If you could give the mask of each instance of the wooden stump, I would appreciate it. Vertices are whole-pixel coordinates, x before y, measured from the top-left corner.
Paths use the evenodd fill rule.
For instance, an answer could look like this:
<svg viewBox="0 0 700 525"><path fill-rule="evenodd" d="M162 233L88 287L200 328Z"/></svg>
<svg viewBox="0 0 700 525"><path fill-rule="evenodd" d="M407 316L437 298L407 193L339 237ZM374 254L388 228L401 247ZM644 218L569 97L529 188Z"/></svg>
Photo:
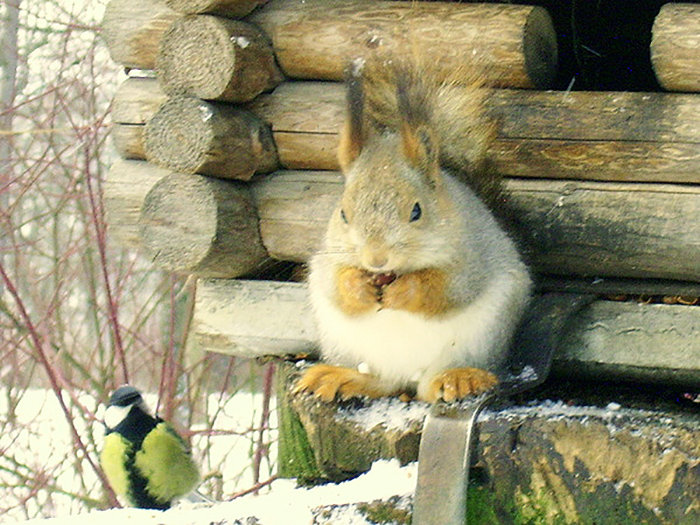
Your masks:
<svg viewBox="0 0 700 525"><path fill-rule="evenodd" d="M139 228L139 220L142 205L148 193L158 181L170 174L170 170L163 169L143 161L129 160L116 160L109 169L104 184L104 204L109 236L117 240L120 244L131 247L140 247L142 243Z"/></svg>
<svg viewBox="0 0 700 525"><path fill-rule="evenodd" d="M468 523L485 523L696 523L700 518L698 476L700 470L699 417L690 411L666 410L652 406L630 407L614 392L599 406L600 400L586 402L595 392L570 392L578 402L571 404L569 399L527 398L523 404L505 402L481 413L476 423L476 434L468 499ZM338 404L320 403L311 396L289 393L299 371L291 366L286 368L287 394L281 401L295 411L305 433L302 437L314 452L315 466L326 479L340 480L367 470L378 459L396 458L403 463L416 460L423 420L429 405L415 402L405 403L394 398Z"/></svg>
<svg viewBox="0 0 700 525"><path fill-rule="evenodd" d="M180 15L168 7L160 0L111 0L106 8L102 24L102 32L111 56L114 61L128 68L143 69L153 69L155 65L155 59L162 35Z"/></svg>
<svg viewBox="0 0 700 525"><path fill-rule="evenodd" d="M573 276L661 278L700 282L697 262L700 258L700 187L687 185L636 184L511 179L506 181L506 188L510 195L508 204L513 210L523 237L530 249L528 256L535 270L542 273ZM253 189L258 211L263 242L271 256L279 259L303 262L320 247L328 219L342 192L342 177L335 172L281 171L255 183Z"/></svg>
<svg viewBox="0 0 700 525"><path fill-rule="evenodd" d="M159 165L184 173L197 173L226 178L248 180L256 173L270 172L277 167L278 161L273 139L267 126L252 113L232 106L210 103L190 96L177 96L165 103L147 123L145 129L145 149L147 159Z"/></svg>
<svg viewBox="0 0 700 525"><path fill-rule="evenodd" d="M199 176L171 174L157 182L147 195L142 206L139 224L143 244L157 266L179 273L190 273L206 277L236 277L260 269L268 259L260 239L254 205L247 188L242 184Z"/></svg>
<svg viewBox="0 0 700 525"><path fill-rule="evenodd" d="M248 14L259 5L263 4L267 0L165 0L165 3L174 10L187 14L209 13L216 14L233 18L239 18Z"/></svg>
<svg viewBox="0 0 700 525"><path fill-rule="evenodd" d="M181 18L171 26L161 39L156 66L159 81L164 91L171 95L188 94L205 99L239 102L250 100L262 92L273 88L283 79L275 63L273 53L266 37L258 29L247 23L208 15L193 15Z"/></svg>
<svg viewBox="0 0 700 525"><path fill-rule="evenodd" d="M666 90L700 92L700 5L688 3L669 3L662 6L660 11L655 20L652 31L651 54L652 64L658 81Z"/></svg>
<svg viewBox="0 0 700 525"><path fill-rule="evenodd" d="M549 14L542 8L531 6L451 3L443 2L398 2L355 0L273 0L251 15L250 20L258 25L271 37L278 61L286 75L297 78L340 80L349 61L379 50L399 54L415 49L425 52L427 59L438 61L448 70L474 63L490 84L503 86L547 88L555 77L557 61L556 37Z"/></svg>

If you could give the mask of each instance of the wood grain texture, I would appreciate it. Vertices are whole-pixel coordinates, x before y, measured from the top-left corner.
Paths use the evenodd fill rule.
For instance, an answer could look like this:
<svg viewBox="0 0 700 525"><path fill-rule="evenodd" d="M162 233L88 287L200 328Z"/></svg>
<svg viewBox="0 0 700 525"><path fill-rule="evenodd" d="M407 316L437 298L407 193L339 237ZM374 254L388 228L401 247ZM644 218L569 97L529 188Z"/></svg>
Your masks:
<svg viewBox="0 0 700 525"><path fill-rule="evenodd" d="M204 277L237 277L261 268L267 260L267 255L261 243L254 206L247 187L241 184L207 177L172 173L157 182L150 190L143 201L139 221L139 230L144 247L156 265L169 271L194 274Z"/></svg>
<svg viewBox="0 0 700 525"><path fill-rule="evenodd" d="M700 100L693 95L653 93L603 92L553 92L494 90L489 98L488 111L499 124L498 138L488 153L500 172L507 176L523 177L655 182L700 183ZM261 96L247 107L271 125L282 166L292 169L337 169L336 146L344 115L344 88L342 84L317 82L290 82L281 85L271 93Z"/></svg>
<svg viewBox="0 0 700 525"><path fill-rule="evenodd" d="M274 143L268 127L252 113L232 106L212 103L190 96L176 96L164 103L145 126L145 146L146 156L149 161L182 173L197 173L227 178L249 180L254 174L272 171L279 165Z"/></svg>
<svg viewBox="0 0 700 525"><path fill-rule="evenodd" d="M167 5L173 10L187 14L207 13L216 14L233 18L240 18L248 14L259 5L263 4L267 0L164 0Z"/></svg>
<svg viewBox="0 0 700 525"><path fill-rule="evenodd" d="M116 62L128 68L143 69L153 69L155 65L155 60L162 35L177 18L182 16L166 6L162 0L111 0L106 7L102 23L102 33L112 58Z"/></svg>
<svg viewBox="0 0 700 525"><path fill-rule="evenodd" d="M700 328L700 309L692 306L670 305L654 305L598 300L589 305L566 326L563 341L554 358L556 371L560 376L570 378L592 377L644 381L688 386L700 380L700 341L695 335ZM210 279L198 281L191 335L196 346L215 352L247 357L316 352L318 337L308 298L306 284L281 282ZM657 352L658 347L673 348L673 352Z"/></svg>
<svg viewBox="0 0 700 525"><path fill-rule="evenodd" d="M248 18L263 29L271 37L279 65L289 77L340 80L349 61L376 51L400 53L416 48L448 69L475 63L492 85L545 88L550 85L556 72L557 58L556 38L549 14L541 7L496 4L470 4L439 2L397 2L358 0L272 0Z"/></svg>
<svg viewBox="0 0 700 525"><path fill-rule="evenodd" d="M159 48L156 69L159 81L164 91L170 95L188 94L205 99L239 102L251 100L263 91L271 89L282 80L267 38L256 28L249 23L208 15L190 15L177 20L162 37Z"/></svg>
<svg viewBox="0 0 700 525"><path fill-rule="evenodd" d="M111 112L111 119L113 123L124 124L145 124L168 99L167 95L163 92L155 78L139 77L129 77L119 86L113 98Z"/></svg>
<svg viewBox="0 0 700 525"><path fill-rule="evenodd" d="M510 179L505 186L510 194L509 202L529 249L529 255L536 272L573 276L664 278L700 282L700 188L696 186L653 184L636 184ZM342 191L342 177L334 172L280 171L256 182L253 187L263 241L271 256L282 260L304 261L317 250L325 233L326 223Z"/></svg>
<svg viewBox="0 0 700 525"><path fill-rule="evenodd" d="M146 160L145 141L144 132L146 127L142 124L113 124L110 131L111 137L116 150L119 155L122 159Z"/></svg>
<svg viewBox="0 0 700 525"><path fill-rule="evenodd" d="M111 166L106 176L103 187L106 222L108 226L108 235L122 245L130 247L141 247L141 237L139 231L140 210L146 195L159 180L168 175L170 171L142 161L117 159Z"/></svg>
<svg viewBox="0 0 700 525"><path fill-rule="evenodd" d="M669 3L662 6L654 22L650 49L652 65L658 81L666 89L672 91L683 91L700 92L700 5L689 3Z"/></svg>

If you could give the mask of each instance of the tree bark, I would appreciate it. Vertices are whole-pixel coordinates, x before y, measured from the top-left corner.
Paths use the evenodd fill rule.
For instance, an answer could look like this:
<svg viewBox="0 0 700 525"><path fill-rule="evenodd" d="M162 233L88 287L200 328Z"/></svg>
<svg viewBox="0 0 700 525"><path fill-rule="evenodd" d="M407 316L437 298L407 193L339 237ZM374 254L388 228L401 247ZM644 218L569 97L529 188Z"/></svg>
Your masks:
<svg viewBox="0 0 700 525"><path fill-rule="evenodd" d="M700 517L696 503L700 494L697 482L699 463L698 417L696 413L653 407L628 407L618 394L612 394L615 404L607 400L585 403L595 392L570 392L572 398L543 401L526 397L524 403L505 402L481 413L476 423L477 438L472 457L472 472L476 475L469 481L468 522L475 523L695 523ZM279 403L295 413L303 428L293 436L313 451L314 464L327 480L344 479L365 471L378 459L397 458L402 464L416 460L423 421L430 405L415 402L407 403L391 398L342 404L320 403L311 396L290 393L300 369L289 364L285 369L286 396L279 396ZM302 476L310 470L298 469L295 474Z"/></svg>

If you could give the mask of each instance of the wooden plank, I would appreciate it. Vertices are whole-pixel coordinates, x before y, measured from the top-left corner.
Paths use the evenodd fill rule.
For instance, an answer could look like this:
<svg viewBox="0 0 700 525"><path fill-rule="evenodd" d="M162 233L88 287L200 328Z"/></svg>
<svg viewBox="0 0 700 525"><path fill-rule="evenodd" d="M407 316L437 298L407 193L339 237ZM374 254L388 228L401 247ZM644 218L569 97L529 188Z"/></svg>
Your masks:
<svg viewBox="0 0 700 525"><path fill-rule="evenodd" d="M700 307L678 305L648 305L600 300L592 303L566 329L561 347L555 357L556 371L567 377L589 377L648 381L689 386L700 384ZM198 285L190 337L191 343L204 350L248 357L314 352L317 345L317 333L310 308L305 284L262 281L202 280ZM667 348L673 351L660 352L658 348Z"/></svg>
<svg viewBox="0 0 700 525"><path fill-rule="evenodd" d="M310 310L306 285L299 283L288 283L268 281L248 281L221 279L213 280L198 281L193 318L188 342L203 350L252 358L264 355L279 355L311 352L317 338L315 325Z"/></svg>
<svg viewBox="0 0 700 525"><path fill-rule="evenodd" d="M110 115L113 123L118 124L143 125L155 114L162 104L166 102L168 98L159 85L157 79L149 77L129 77L119 86L114 96Z"/></svg>
<svg viewBox="0 0 700 525"><path fill-rule="evenodd" d="M683 185L637 184L511 179L505 184L511 196L509 201L529 249L528 255L535 270L540 273L570 276L662 278L698 282L700 275L700 187ZM263 241L271 256L280 259L304 262L318 248L325 233L326 223L342 192L342 177L336 172L280 171L256 182L253 187Z"/></svg>
<svg viewBox="0 0 700 525"><path fill-rule="evenodd" d="M412 49L419 49L447 70L473 63L489 82L503 86L547 88L552 82L556 73L557 55L556 37L550 17L544 8L521 5L470 4L439 2L396 2L361 0L272 0L251 15L248 19L261 27L271 38L280 67L289 77L340 80L350 60L375 52L404 53Z"/></svg>
<svg viewBox="0 0 700 525"><path fill-rule="evenodd" d="M681 94L603 92L550 92L494 90L487 101L488 113L499 122L498 137L488 153L502 175L517 177L654 182L700 183L700 97ZM247 107L270 124L283 166L289 169L338 169L335 150L344 115L344 88L341 84L317 82L290 82L281 84L273 93L260 96Z"/></svg>

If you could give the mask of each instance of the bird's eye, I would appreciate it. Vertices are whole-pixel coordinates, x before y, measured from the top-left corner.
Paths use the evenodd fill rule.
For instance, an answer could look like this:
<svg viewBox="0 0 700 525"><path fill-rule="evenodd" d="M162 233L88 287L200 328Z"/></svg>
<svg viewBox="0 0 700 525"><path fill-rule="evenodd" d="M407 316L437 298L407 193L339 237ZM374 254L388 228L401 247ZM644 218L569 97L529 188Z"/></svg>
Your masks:
<svg viewBox="0 0 700 525"><path fill-rule="evenodd" d="M410 218L410 222L418 221L417 220L421 218L422 211L420 206L418 202L416 202L411 212Z"/></svg>
<svg viewBox="0 0 700 525"><path fill-rule="evenodd" d="M341 209L340 212L340 216L344 223L347 224L348 224L348 221L345 213L343 209Z"/></svg>

